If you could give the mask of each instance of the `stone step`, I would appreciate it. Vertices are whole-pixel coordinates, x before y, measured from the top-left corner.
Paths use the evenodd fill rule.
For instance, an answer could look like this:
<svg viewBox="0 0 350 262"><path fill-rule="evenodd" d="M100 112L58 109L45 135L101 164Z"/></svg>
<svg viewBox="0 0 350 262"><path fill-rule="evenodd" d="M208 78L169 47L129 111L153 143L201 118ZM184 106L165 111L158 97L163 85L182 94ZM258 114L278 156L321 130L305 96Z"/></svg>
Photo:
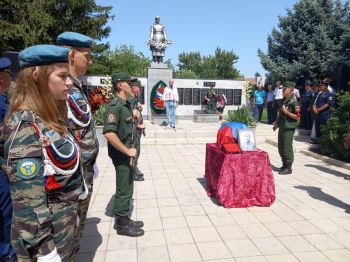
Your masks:
<svg viewBox="0 0 350 262"><path fill-rule="evenodd" d="M317 145L313 144L307 143L304 141L296 141L294 136L293 147L294 152L299 153L306 150L308 151L311 149L317 148ZM277 138L266 138L265 141L267 143L277 147L278 146L278 142ZM299 136L296 137L299 138Z"/></svg>

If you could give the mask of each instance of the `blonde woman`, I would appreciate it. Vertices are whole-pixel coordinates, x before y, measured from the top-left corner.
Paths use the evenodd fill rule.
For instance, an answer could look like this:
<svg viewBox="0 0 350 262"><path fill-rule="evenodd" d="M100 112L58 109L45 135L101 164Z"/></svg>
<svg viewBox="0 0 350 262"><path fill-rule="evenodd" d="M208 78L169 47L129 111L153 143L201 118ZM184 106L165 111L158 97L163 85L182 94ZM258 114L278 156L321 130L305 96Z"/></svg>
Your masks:
<svg viewBox="0 0 350 262"><path fill-rule="evenodd" d="M67 131L67 114L66 101L69 87L72 83L68 76L68 59L69 49L50 45L40 45L27 48L19 54L19 61L22 69L19 74L16 87L10 101L10 106L6 117L4 130L2 136L4 143L3 155L4 159L3 168L8 175L13 205L13 216L11 232L11 241L19 261L49 261L53 262L68 261L73 251L73 243L78 224L77 211L78 197L83 191L79 160L79 149L73 138Z"/></svg>

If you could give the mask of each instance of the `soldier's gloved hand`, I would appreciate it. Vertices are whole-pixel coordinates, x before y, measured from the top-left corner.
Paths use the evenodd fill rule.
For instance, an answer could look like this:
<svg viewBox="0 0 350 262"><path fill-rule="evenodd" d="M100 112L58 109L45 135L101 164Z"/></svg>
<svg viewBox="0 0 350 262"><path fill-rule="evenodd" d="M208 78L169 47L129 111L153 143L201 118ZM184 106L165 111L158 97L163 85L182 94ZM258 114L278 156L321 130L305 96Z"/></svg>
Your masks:
<svg viewBox="0 0 350 262"><path fill-rule="evenodd" d="M61 259L58 253L57 254L57 249L55 248L52 252L44 256L38 257L37 262L61 262Z"/></svg>
<svg viewBox="0 0 350 262"><path fill-rule="evenodd" d="M93 171L94 175L93 173L93 179L97 179L97 178L99 174L99 170L96 162L93 166Z"/></svg>
<svg viewBox="0 0 350 262"><path fill-rule="evenodd" d="M127 155L130 157L136 157L137 154L137 150L134 148L129 148L127 152Z"/></svg>

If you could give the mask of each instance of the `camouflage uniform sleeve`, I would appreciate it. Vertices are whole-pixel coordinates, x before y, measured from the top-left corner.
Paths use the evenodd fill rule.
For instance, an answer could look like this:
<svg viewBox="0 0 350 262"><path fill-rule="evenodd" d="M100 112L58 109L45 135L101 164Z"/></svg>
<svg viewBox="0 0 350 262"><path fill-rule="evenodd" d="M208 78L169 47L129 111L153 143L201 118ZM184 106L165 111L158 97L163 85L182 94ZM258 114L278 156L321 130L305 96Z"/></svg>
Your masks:
<svg viewBox="0 0 350 262"><path fill-rule="evenodd" d="M9 135L5 143L5 149L6 171L9 177L12 201L13 203L13 216L11 237L13 246L20 261L32 257L45 255L54 250L55 246L53 239L52 212L48 207L46 195L44 178L42 174L43 170L43 166L42 149L34 130L30 122L17 122L13 127L9 127L7 131Z"/></svg>
<svg viewBox="0 0 350 262"><path fill-rule="evenodd" d="M118 107L117 105L108 105L106 112L106 114L104 123L103 134L111 132L117 133L119 120L120 116L119 112Z"/></svg>

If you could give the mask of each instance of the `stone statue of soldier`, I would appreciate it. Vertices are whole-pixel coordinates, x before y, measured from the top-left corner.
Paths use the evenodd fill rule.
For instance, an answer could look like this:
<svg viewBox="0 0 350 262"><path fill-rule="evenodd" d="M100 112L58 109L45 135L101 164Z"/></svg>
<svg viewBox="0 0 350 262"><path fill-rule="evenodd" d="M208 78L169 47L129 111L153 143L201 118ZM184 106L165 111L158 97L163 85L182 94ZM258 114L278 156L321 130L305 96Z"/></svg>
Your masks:
<svg viewBox="0 0 350 262"><path fill-rule="evenodd" d="M166 47L172 44L171 40L167 39L165 28L160 22L160 17L156 15L154 24L151 26L150 33L150 38L147 42L147 43L150 47L151 52L152 50L152 61L156 63L163 63L163 58L165 54L165 51Z"/></svg>

